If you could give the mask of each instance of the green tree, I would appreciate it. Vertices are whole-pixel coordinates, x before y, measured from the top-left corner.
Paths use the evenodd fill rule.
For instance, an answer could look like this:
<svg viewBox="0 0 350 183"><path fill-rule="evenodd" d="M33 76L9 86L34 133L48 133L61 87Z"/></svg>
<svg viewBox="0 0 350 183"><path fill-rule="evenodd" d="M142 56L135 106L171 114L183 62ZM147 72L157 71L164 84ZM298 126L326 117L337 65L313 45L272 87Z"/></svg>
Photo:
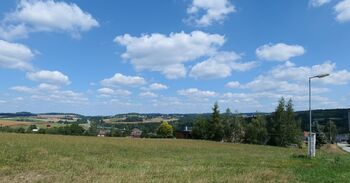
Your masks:
<svg viewBox="0 0 350 183"><path fill-rule="evenodd" d="M220 112L219 107L217 102L216 101L212 109L212 114L209 126L210 131L209 138L211 140L220 141L222 140L224 135L223 126L221 122L220 116Z"/></svg>
<svg viewBox="0 0 350 183"><path fill-rule="evenodd" d="M198 139L208 139L209 131L209 124L207 119L203 118L198 118L195 122L192 131L193 138Z"/></svg>
<svg viewBox="0 0 350 183"><path fill-rule="evenodd" d="M161 137L165 138L172 137L173 135L173 127L165 121L163 121L159 127L157 131L157 135L159 135Z"/></svg>
<svg viewBox="0 0 350 183"><path fill-rule="evenodd" d="M285 145L296 144L298 144L300 147L302 142L302 137L301 122L300 120L296 120L295 111L294 113L293 103L291 99L290 98L286 106L286 119L285 138L286 138Z"/></svg>
<svg viewBox="0 0 350 183"><path fill-rule="evenodd" d="M228 108L227 108L225 113L223 114L222 121L223 131L223 135L224 141L229 142L231 142L232 136L232 130L231 126L233 119L232 113L230 109Z"/></svg>
<svg viewBox="0 0 350 183"><path fill-rule="evenodd" d="M37 126L35 125L31 125L27 128L26 132L27 130L27 133L32 133L33 128L34 129L37 129Z"/></svg>
<svg viewBox="0 0 350 183"><path fill-rule="evenodd" d="M244 126L245 119L241 116L239 115L235 115L230 126L231 128L231 142L238 143L240 143L244 141L245 129L245 124Z"/></svg>
<svg viewBox="0 0 350 183"><path fill-rule="evenodd" d="M318 124L318 122L316 122L316 126L315 124L313 132L316 133L316 148L319 148L325 144L327 144L327 138L324 132L324 130L321 125Z"/></svg>
<svg viewBox="0 0 350 183"><path fill-rule="evenodd" d="M329 143L330 143L334 144L336 140L336 136L338 132L337 129L337 127L333 121L329 120L324 129L324 132Z"/></svg>
<svg viewBox="0 0 350 183"><path fill-rule="evenodd" d="M245 135L245 139L247 143L258 144L265 144L266 141L268 137L268 132L266 126L267 123L266 120L265 116L259 115L255 118L253 118L251 123L250 123L246 126Z"/></svg>
<svg viewBox="0 0 350 183"><path fill-rule="evenodd" d="M294 112L292 100L290 99L286 105L285 100L283 97L280 100L278 105L274 113L273 113L271 129L269 130L271 138L270 140L270 144L280 146L287 146L292 144L296 144L300 145L302 140L302 132L300 126L300 121L296 120L296 118Z"/></svg>

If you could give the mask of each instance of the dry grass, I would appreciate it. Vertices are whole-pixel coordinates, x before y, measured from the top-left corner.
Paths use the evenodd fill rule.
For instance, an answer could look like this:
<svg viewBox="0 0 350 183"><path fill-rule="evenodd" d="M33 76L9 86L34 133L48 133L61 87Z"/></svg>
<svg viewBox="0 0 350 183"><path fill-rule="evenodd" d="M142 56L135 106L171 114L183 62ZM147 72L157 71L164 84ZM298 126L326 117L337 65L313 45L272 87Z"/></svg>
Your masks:
<svg viewBox="0 0 350 183"><path fill-rule="evenodd" d="M118 138L79 137L44 135L12 134L0 134L0 182L171 182L255 182L347 182L350 175L350 162L349 155L335 151L329 154L328 150L320 151L317 158L312 160L304 157L305 150L250 145L221 143L204 141L165 139L140 139Z"/></svg>

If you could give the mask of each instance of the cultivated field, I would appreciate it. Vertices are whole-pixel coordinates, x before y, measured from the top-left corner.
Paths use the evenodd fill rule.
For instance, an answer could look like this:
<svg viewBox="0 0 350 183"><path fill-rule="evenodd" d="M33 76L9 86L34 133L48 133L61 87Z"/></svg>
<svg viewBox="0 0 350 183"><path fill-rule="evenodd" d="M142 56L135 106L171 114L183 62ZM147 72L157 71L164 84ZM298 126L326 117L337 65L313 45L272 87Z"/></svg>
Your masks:
<svg viewBox="0 0 350 183"><path fill-rule="evenodd" d="M305 150L250 145L232 144L203 141L184 140L162 139L99 138L95 137L79 137L44 135L14 134L0 133L0 182L201 182L316 182L349 182L350 172L350 155L346 154L333 146L326 147L322 152L319 151L317 158L311 160L304 157Z"/></svg>
<svg viewBox="0 0 350 183"><path fill-rule="evenodd" d="M19 121L4 119L0 119L0 126L6 127L4 126L13 127L30 126L30 125L35 123L31 122L23 121Z"/></svg>

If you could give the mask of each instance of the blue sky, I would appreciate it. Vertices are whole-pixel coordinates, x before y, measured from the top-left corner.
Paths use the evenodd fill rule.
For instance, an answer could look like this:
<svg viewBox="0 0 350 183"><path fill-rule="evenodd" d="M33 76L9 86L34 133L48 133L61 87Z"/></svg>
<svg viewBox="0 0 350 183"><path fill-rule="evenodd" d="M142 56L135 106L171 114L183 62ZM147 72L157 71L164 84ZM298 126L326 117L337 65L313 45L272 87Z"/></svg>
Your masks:
<svg viewBox="0 0 350 183"><path fill-rule="evenodd" d="M263 0L165 0L144 1L134 0L106 1L102 2L97 0L88 1L78 0L67 1L39 0L3 0L0 7L0 111L5 112L27 111L34 112L73 112L90 115L105 115L128 112L190 113L195 112L209 112L214 102L218 101L222 110L228 107L233 111L246 112L262 111L267 112L273 111L277 102L280 97L292 98L297 110L308 109L307 82L309 76L318 74L329 73L330 77L313 80L313 108L334 108L349 107L350 91L350 66L348 62L350 43L350 0L293 0L285 1Z"/></svg>

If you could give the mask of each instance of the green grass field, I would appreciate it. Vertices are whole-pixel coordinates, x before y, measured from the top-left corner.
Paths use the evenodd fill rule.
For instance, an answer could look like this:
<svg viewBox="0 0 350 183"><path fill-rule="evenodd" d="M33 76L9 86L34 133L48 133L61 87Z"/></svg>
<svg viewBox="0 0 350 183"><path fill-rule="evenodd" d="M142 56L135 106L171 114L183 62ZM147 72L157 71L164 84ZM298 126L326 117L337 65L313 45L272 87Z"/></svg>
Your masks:
<svg viewBox="0 0 350 183"><path fill-rule="evenodd" d="M0 182L138 182L274 182L350 182L350 156L332 145L318 152L317 158L313 159L305 158L306 150L261 146L188 140L160 139L101 138L95 137L80 137L64 136L17 134L0 133Z"/></svg>

